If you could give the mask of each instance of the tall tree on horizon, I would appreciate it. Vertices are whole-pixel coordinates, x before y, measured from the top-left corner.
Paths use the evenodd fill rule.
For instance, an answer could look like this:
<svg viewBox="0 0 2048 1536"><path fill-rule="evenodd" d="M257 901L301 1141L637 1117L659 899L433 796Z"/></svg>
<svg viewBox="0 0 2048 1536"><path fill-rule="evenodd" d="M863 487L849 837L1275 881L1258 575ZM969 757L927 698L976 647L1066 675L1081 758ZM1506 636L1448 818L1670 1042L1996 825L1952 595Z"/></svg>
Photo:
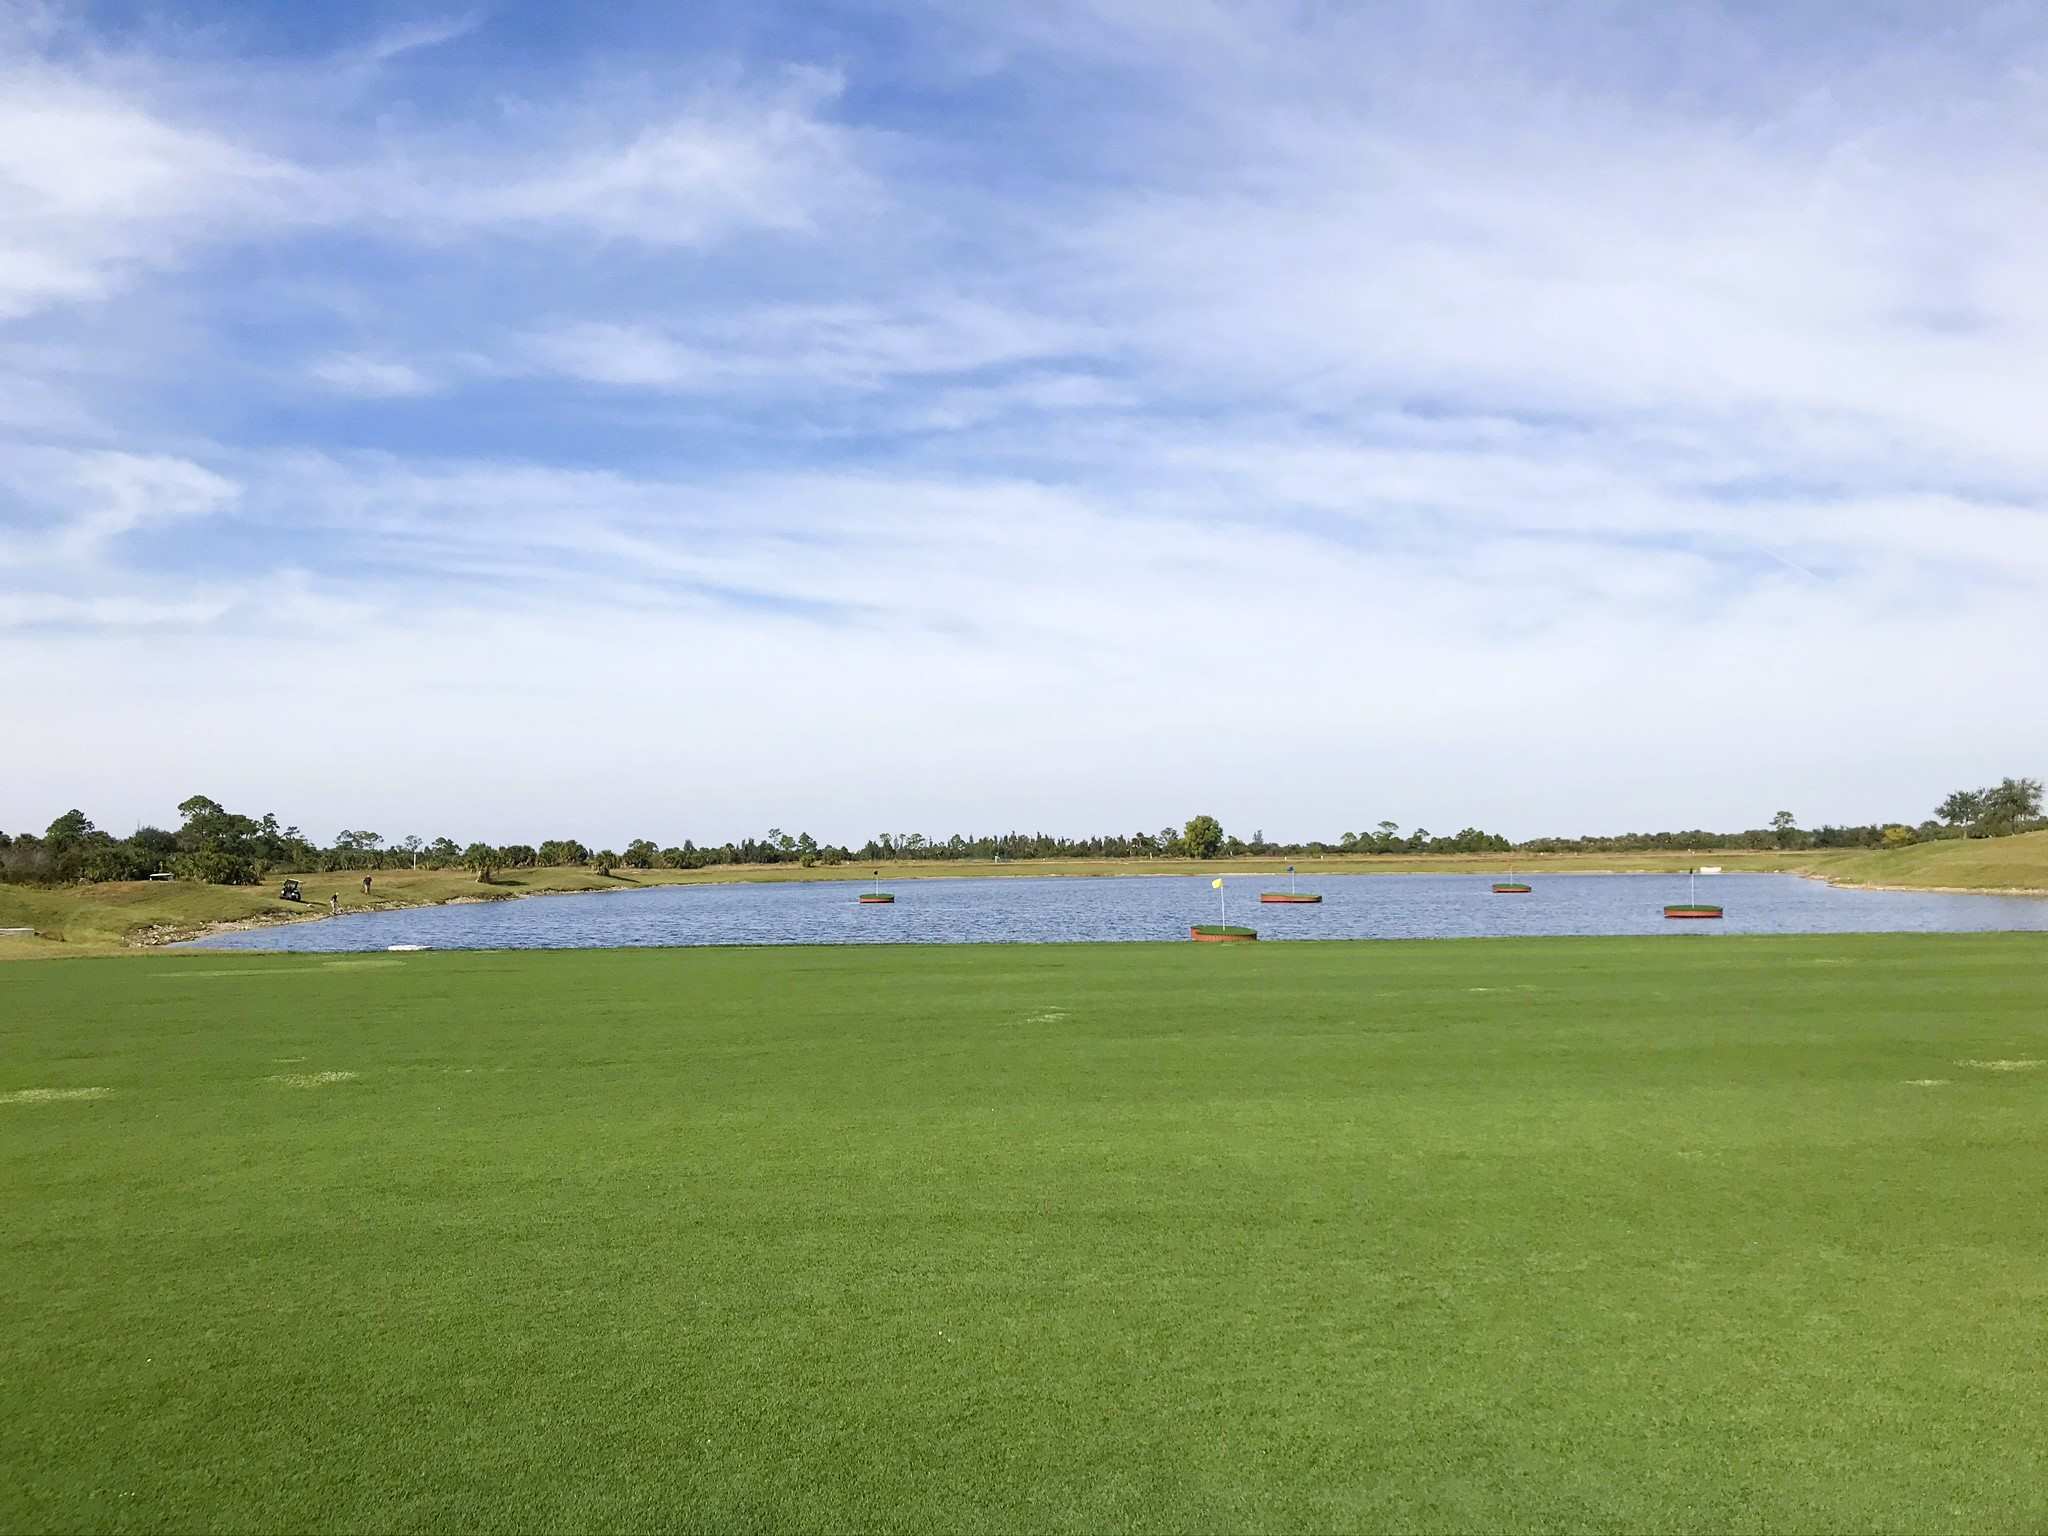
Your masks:
<svg viewBox="0 0 2048 1536"><path fill-rule="evenodd" d="M1224 831L1219 821L1211 815L1196 815L1187 822L1183 836L1188 855L1194 858L1205 859L1213 857L1224 841Z"/></svg>
<svg viewBox="0 0 2048 1536"><path fill-rule="evenodd" d="M1975 823L1983 812L1984 791L1964 789L1952 792L1936 807L1936 816L1944 823L1953 828L1965 828Z"/></svg>
<svg viewBox="0 0 2048 1536"><path fill-rule="evenodd" d="M1995 835L2006 835L2016 831L2020 822L2038 817L2042 806L2043 784L2037 779L2007 777L1997 785L1983 791L1979 823Z"/></svg>

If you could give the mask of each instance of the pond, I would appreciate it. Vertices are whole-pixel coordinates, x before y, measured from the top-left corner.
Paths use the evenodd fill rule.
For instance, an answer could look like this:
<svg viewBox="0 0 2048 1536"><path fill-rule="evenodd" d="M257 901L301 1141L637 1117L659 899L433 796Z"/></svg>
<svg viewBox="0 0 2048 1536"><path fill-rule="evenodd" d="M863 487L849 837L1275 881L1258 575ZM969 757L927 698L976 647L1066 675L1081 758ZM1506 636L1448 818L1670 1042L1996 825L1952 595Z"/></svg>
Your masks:
<svg viewBox="0 0 2048 1536"><path fill-rule="evenodd" d="M365 913L222 935L196 942L208 948L316 952L371 951L405 943L446 950L706 945L1025 942L1187 940L1189 924L1218 921L1218 903L1206 877L978 878L899 879L893 905L856 905L860 885L842 881L670 886ZM1689 899L1685 875L1532 875L1530 895L1493 895L1490 875L1317 875L1299 884L1324 896L1322 905L1261 906L1259 891L1286 888L1286 877L1232 876L1227 885L1229 919L1257 927L1261 941L1290 940L1655 934L2048 931L2048 898L1983 894L1849 890L1787 875L1733 874L1700 878L1697 898L1726 908L1720 922L1667 922L1661 907Z"/></svg>

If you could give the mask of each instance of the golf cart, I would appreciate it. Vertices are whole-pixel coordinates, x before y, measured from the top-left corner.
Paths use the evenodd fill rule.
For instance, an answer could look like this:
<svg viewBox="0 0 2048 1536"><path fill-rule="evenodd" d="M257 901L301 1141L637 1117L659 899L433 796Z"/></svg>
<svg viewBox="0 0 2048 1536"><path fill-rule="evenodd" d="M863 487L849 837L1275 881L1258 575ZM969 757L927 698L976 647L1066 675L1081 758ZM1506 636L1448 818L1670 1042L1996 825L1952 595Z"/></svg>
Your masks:
<svg viewBox="0 0 2048 1536"><path fill-rule="evenodd" d="M294 902L301 902L303 898L301 880L294 878L284 879L280 895L281 899Z"/></svg>

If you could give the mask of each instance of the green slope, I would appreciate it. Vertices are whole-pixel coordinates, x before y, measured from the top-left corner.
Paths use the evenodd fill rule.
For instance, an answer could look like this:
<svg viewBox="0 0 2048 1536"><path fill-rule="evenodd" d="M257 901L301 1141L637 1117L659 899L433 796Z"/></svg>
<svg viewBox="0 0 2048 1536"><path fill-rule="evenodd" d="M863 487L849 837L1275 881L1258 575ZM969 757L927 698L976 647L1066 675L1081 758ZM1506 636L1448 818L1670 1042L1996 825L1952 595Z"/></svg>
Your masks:
<svg viewBox="0 0 2048 1536"><path fill-rule="evenodd" d="M1847 883L1926 888L2048 890L2048 830L2001 838L1948 840L1914 845L1895 850L1818 851L1789 857L1787 867Z"/></svg>

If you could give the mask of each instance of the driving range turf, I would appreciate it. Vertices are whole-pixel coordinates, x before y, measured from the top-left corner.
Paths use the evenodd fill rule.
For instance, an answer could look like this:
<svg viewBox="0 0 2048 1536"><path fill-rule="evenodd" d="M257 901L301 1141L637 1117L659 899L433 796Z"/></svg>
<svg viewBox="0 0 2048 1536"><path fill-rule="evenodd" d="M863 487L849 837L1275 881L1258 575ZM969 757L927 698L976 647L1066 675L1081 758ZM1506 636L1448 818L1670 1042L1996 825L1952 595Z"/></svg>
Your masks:
<svg viewBox="0 0 2048 1536"><path fill-rule="evenodd" d="M1749 937L1694 934L1630 940L445 953L334 959L221 952L0 966L0 1529L1210 1529L2020 1530L2048 1518L2048 937Z"/></svg>

